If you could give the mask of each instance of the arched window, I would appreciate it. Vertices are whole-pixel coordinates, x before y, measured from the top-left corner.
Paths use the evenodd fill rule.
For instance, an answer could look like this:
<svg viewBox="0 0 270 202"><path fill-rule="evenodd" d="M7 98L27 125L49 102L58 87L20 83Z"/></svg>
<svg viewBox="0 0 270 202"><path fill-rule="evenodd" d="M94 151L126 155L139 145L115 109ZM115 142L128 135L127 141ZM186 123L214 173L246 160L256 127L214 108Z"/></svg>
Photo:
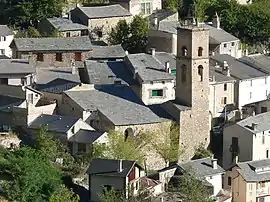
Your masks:
<svg viewBox="0 0 270 202"><path fill-rule="evenodd" d="M200 46L198 49L198 56L202 56L203 50L202 46L201 48Z"/></svg>
<svg viewBox="0 0 270 202"><path fill-rule="evenodd" d="M184 83L186 82L186 79L187 69L186 65L182 65L181 70L181 82Z"/></svg>
<svg viewBox="0 0 270 202"><path fill-rule="evenodd" d="M187 49L184 45L184 47L182 47L182 56L187 56Z"/></svg>
<svg viewBox="0 0 270 202"><path fill-rule="evenodd" d="M126 141L128 137L133 137L134 133L132 128L127 128L124 133L125 137L125 139Z"/></svg>
<svg viewBox="0 0 270 202"><path fill-rule="evenodd" d="M198 74L200 78L200 81L203 81L203 67L204 66L200 65L198 67Z"/></svg>

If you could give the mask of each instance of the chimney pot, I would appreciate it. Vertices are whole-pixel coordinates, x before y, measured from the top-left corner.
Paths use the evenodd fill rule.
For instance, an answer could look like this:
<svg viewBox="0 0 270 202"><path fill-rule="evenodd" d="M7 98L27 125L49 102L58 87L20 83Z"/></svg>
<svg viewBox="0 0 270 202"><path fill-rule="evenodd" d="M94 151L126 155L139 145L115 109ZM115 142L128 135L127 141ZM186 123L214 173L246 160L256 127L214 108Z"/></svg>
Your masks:
<svg viewBox="0 0 270 202"><path fill-rule="evenodd" d="M123 164L122 159L120 159L119 162L119 172L122 172L123 171L123 167L122 162Z"/></svg>
<svg viewBox="0 0 270 202"><path fill-rule="evenodd" d="M256 123L252 123L252 130L256 130L257 129L257 125L259 124Z"/></svg>
<svg viewBox="0 0 270 202"><path fill-rule="evenodd" d="M157 26L158 22L158 18L156 17L154 17L153 21L154 19L154 25Z"/></svg>
<svg viewBox="0 0 270 202"><path fill-rule="evenodd" d="M169 61L168 61L166 62L165 63L165 70L167 73L171 73L171 70Z"/></svg>
<svg viewBox="0 0 270 202"><path fill-rule="evenodd" d="M214 169L217 169L217 159L213 159L211 160L212 164L212 168Z"/></svg>
<svg viewBox="0 0 270 202"><path fill-rule="evenodd" d="M236 155L233 160L234 165L238 163L238 157L239 159L238 155Z"/></svg>
<svg viewBox="0 0 270 202"><path fill-rule="evenodd" d="M156 49L154 48L152 48L151 51L152 56L155 56Z"/></svg>

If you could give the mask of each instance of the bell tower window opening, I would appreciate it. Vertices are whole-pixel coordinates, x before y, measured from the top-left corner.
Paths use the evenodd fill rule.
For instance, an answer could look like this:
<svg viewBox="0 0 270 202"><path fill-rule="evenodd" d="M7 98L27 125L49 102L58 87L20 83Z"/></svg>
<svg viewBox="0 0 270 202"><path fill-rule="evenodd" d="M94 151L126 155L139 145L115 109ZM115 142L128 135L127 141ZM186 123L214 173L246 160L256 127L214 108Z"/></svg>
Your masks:
<svg viewBox="0 0 270 202"><path fill-rule="evenodd" d="M199 66L198 67L198 74L200 78L200 81L203 81L203 66L201 65Z"/></svg>
<svg viewBox="0 0 270 202"><path fill-rule="evenodd" d="M187 69L186 65L182 65L181 70L181 82L184 83L186 82L186 79Z"/></svg>
<svg viewBox="0 0 270 202"><path fill-rule="evenodd" d="M182 56L187 56L187 49L184 45L184 47L182 47Z"/></svg>
<svg viewBox="0 0 270 202"><path fill-rule="evenodd" d="M198 56L202 56L203 52L203 48L201 47L199 47L198 50Z"/></svg>

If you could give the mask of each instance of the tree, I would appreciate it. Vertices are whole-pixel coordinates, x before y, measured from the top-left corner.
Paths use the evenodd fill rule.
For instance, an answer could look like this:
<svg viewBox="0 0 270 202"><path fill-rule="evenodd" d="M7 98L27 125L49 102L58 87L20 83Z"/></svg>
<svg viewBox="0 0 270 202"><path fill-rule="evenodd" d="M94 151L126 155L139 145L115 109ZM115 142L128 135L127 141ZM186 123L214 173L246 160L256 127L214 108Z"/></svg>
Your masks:
<svg viewBox="0 0 270 202"><path fill-rule="evenodd" d="M134 160L142 164L144 162L145 158L145 154L142 149L147 143L145 135L142 133L135 136L137 137L131 137L125 138L124 134L121 133L117 131L110 131L108 135L108 142L106 145L102 145L97 143L93 145L94 155L94 157L97 157L111 159L117 159Z"/></svg>
<svg viewBox="0 0 270 202"><path fill-rule="evenodd" d="M206 149L205 148L201 143L196 149L195 151L195 155L194 155L193 159L199 159L208 157L212 157L213 156L212 152Z"/></svg>
<svg viewBox="0 0 270 202"><path fill-rule="evenodd" d="M148 27L148 23L147 19L142 17L143 16L136 15L133 19L133 21L129 24L124 20L119 21L117 25L111 32L109 36L109 42L112 44L121 44L123 48L131 53L135 53L144 52L146 51L147 41Z"/></svg>
<svg viewBox="0 0 270 202"><path fill-rule="evenodd" d="M100 199L101 202L123 202L123 198L122 198L120 193L113 189L109 190L104 190L104 192L103 193L98 195Z"/></svg>
<svg viewBox="0 0 270 202"><path fill-rule="evenodd" d="M9 176L10 180L4 184L4 192L8 199L12 201L20 201L24 202L39 201L48 201L50 196L60 185L62 183L61 178L61 174L58 169L54 167L52 163L43 152L28 147L24 147L11 153L7 151L2 152L2 160L0 166L0 173L3 175Z"/></svg>
<svg viewBox="0 0 270 202"><path fill-rule="evenodd" d="M78 202L80 201L80 197L63 185L61 185L50 197L49 202Z"/></svg>
<svg viewBox="0 0 270 202"><path fill-rule="evenodd" d="M26 29L17 31L16 36L15 34L15 38L37 38L41 37L41 35L37 29L33 27L30 26Z"/></svg>
<svg viewBox="0 0 270 202"><path fill-rule="evenodd" d="M153 149L163 158L167 165L170 162L175 162L179 159L178 158L182 151L179 151L179 136L180 132L179 130L179 126L175 124L171 125L167 125L163 124L156 130L150 133L151 138L150 139L150 145L151 143Z"/></svg>

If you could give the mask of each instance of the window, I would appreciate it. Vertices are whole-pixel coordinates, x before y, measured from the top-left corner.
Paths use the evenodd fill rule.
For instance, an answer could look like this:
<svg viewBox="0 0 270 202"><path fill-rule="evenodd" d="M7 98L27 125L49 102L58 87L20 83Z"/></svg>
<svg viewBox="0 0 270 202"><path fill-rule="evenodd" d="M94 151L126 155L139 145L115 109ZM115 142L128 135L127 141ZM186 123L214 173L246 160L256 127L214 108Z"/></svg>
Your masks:
<svg viewBox="0 0 270 202"><path fill-rule="evenodd" d="M80 52L76 52L75 55L75 61L81 61L82 60L82 56Z"/></svg>
<svg viewBox="0 0 270 202"><path fill-rule="evenodd" d="M44 61L44 58L43 53L37 53L37 61Z"/></svg>
<svg viewBox="0 0 270 202"><path fill-rule="evenodd" d="M233 42L232 41L231 46L235 46L235 42Z"/></svg>
<svg viewBox="0 0 270 202"><path fill-rule="evenodd" d="M0 49L0 55L4 55L5 54L5 50L4 49Z"/></svg>
<svg viewBox="0 0 270 202"><path fill-rule="evenodd" d="M202 56L203 50L202 46L201 48L200 46L198 49L198 56Z"/></svg>
<svg viewBox="0 0 270 202"><path fill-rule="evenodd" d="M184 45L184 47L182 47L182 56L187 56L187 49Z"/></svg>
<svg viewBox="0 0 270 202"><path fill-rule="evenodd" d="M214 177L211 176L209 176L209 180L210 180Z"/></svg>
<svg viewBox="0 0 270 202"><path fill-rule="evenodd" d="M175 76L176 76L176 69L172 69L174 70L171 70L171 74Z"/></svg>
<svg viewBox="0 0 270 202"><path fill-rule="evenodd" d="M78 143L78 148L77 149L78 153L86 153L86 144L80 143Z"/></svg>
<svg viewBox="0 0 270 202"><path fill-rule="evenodd" d="M198 74L200 77L200 81L203 81L203 67L201 64L198 68ZM207 79L208 79L208 78L207 77Z"/></svg>
<svg viewBox="0 0 270 202"><path fill-rule="evenodd" d="M8 85L8 78L1 78L0 80L0 84L3 84Z"/></svg>
<svg viewBox="0 0 270 202"><path fill-rule="evenodd" d="M250 80L250 86L252 86L252 80Z"/></svg>
<svg viewBox="0 0 270 202"><path fill-rule="evenodd" d="M103 185L103 192L112 190L112 185Z"/></svg>
<svg viewBox="0 0 270 202"><path fill-rule="evenodd" d="M252 97L252 92L250 92L249 97L250 100Z"/></svg>
<svg viewBox="0 0 270 202"><path fill-rule="evenodd" d="M62 53L56 53L56 61L60 61L61 63L62 59Z"/></svg>
<svg viewBox="0 0 270 202"><path fill-rule="evenodd" d="M269 150L267 148L266 153L266 158L269 158Z"/></svg>
<svg viewBox="0 0 270 202"><path fill-rule="evenodd" d="M268 97L268 90L266 90L266 97Z"/></svg>
<svg viewBox="0 0 270 202"><path fill-rule="evenodd" d="M221 99L221 103L222 105L226 105L227 103L227 97L222 97Z"/></svg>
<svg viewBox="0 0 270 202"><path fill-rule="evenodd" d="M144 14L151 14L152 12L152 2L144 2L146 3L141 3L141 13Z"/></svg>
<svg viewBox="0 0 270 202"><path fill-rule="evenodd" d="M97 30L97 34L100 39L103 35L103 32L99 30L98 32Z"/></svg>
<svg viewBox="0 0 270 202"><path fill-rule="evenodd" d="M228 185L231 186L231 177L228 177Z"/></svg>
<svg viewBox="0 0 270 202"><path fill-rule="evenodd" d="M265 84L267 84L267 76L265 79Z"/></svg>
<svg viewBox="0 0 270 202"><path fill-rule="evenodd" d="M249 190L252 191L252 184L249 184Z"/></svg>
<svg viewBox="0 0 270 202"><path fill-rule="evenodd" d="M66 37L70 37L70 32L66 32Z"/></svg>
<svg viewBox="0 0 270 202"><path fill-rule="evenodd" d="M261 113L263 113L267 112L267 107L261 107Z"/></svg>
<svg viewBox="0 0 270 202"><path fill-rule="evenodd" d="M6 41L6 37L4 36L5 37L0 37L0 41Z"/></svg>
<svg viewBox="0 0 270 202"><path fill-rule="evenodd" d="M114 84L119 85L121 85L121 80L118 80L114 81Z"/></svg>
<svg viewBox="0 0 270 202"><path fill-rule="evenodd" d="M265 187L265 183L263 182L258 183L260 184L260 188L264 188Z"/></svg>
<svg viewBox="0 0 270 202"><path fill-rule="evenodd" d="M227 84L224 84L224 91L227 91Z"/></svg>
<svg viewBox="0 0 270 202"><path fill-rule="evenodd" d="M223 46L225 49L227 46L226 42Z"/></svg>
<svg viewBox="0 0 270 202"><path fill-rule="evenodd" d="M71 154L73 150L73 143L72 142L68 142L68 149Z"/></svg>
<svg viewBox="0 0 270 202"><path fill-rule="evenodd" d="M152 90L152 97L159 97L163 96L163 90Z"/></svg>
<svg viewBox="0 0 270 202"><path fill-rule="evenodd" d="M185 83L186 81L187 68L186 65L182 65L181 70L181 79L182 83Z"/></svg>
<svg viewBox="0 0 270 202"><path fill-rule="evenodd" d="M265 144L265 135L262 135L262 144Z"/></svg>

